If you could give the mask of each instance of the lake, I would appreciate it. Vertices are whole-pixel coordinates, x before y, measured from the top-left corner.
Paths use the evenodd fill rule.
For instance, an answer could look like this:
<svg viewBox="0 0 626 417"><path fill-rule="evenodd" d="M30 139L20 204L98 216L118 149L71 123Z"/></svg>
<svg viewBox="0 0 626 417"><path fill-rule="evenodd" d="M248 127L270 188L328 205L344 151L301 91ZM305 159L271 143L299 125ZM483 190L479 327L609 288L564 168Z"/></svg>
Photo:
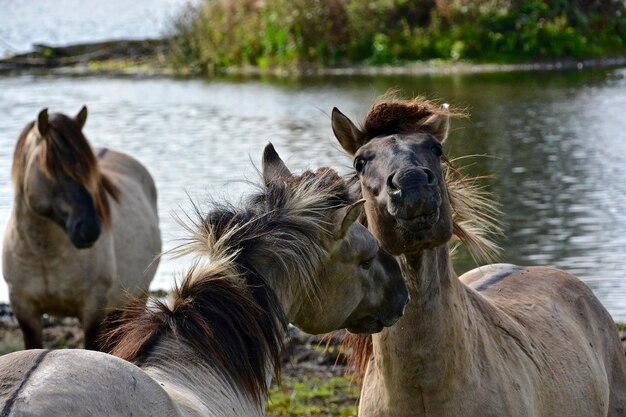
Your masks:
<svg viewBox="0 0 626 417"><path fill-rule="evenodd" d="M399 88L406 94L421 94L466 108L472 117L454 122L446 150L453 156L471 154L479 157L464 161L473 173L493 175L486 184L501 206L505 235L501 240L502 261L527 265L551 265L567 270L585 280L617 320L626 320L626 68L562 72L508 73L455 75L303 78L298 80L249 79L196 80L42 76L0 76L0 235L4 229L13 199L10 178L11 155L20 130L44 107L74 115L84 103L90 108L85 133L94 146L104 146L130 153L146 165L155 178L159 192L159 209L165 250L174 246L184 235L175 218L189 208L190 199L201 203L225 198L236 202L258 177L253 164L259 165L262 148L270 140L290 166L299 169L329 164L348 174L352 163L337 146L330 127L330 112L335 105L354 120L362 120L373 98L391 88ZM135 2L79 0L21 2L0 0L0 55L28 50L33 43L64 44L119 38L157 37L167 31L173 19L188 2L183 0L160 0ZM163 260L151 288L170 288L173 279L186 268L188 261ZM459 273L475 266L472 260L462 253L456 264ZM0 280L0 301L7 301L6 285Z"/></svg>
<svg viewBox="0 0 626 417"><path fill-rule="evenodd" d="M62 46L74 43L92 42L117 39L136 39L157 38L171 30L171 22L187 4L196 4L198 0L137 0L133 1L119 0L100 1L96 0L57 0L53 1L37 0L16 1L12 0L0 0L0 57L12 53L29 52L33 44L40 43L49 45Z"/></svg>
<svg viewBox="0 0 626 417"><path fill-rule="evenodd" d="M161 228L166 249L173 247L184 234L175 217L189 209L189 199L202 203L225 198L235 202L259 179L254 167L259 165L263 146L271 140L290 167L297 169L329 165L349 174L351 163L337 145L330 127L330 113L334 105L355 120L362 119L374 97L390 88L436 97L467 109L471 118L453 122L447 149L451 155L479 155L464 162L472 172L493 175L487 184L501 206L504 229L502 261L528 265L552 265L566 270L584 279L618 320L626 320L626 153L626 68L555 73L521 73L408 77L329 77L294 80L194 80L39 76L0 77L0 193L0 233L3 229L12 203L12 189L9 176L12 152L21 128L44 107L73 114L85 103L90 109L85 131L92 144L125 151L142 161L154 175L158 187ZM151 288L168 288L186 267L187 261L163 260ZM456 265L459 273L475 265L464 255ZM8 299L4 282L0 286L0 300Z"/></svg>

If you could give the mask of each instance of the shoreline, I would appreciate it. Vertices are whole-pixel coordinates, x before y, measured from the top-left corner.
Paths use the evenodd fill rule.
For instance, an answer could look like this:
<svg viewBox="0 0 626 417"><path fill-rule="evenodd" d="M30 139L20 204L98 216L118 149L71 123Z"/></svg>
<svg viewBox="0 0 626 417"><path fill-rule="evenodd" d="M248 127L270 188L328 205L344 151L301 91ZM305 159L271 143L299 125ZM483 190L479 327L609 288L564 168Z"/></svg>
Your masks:
<svg viewBox="0 0 626 417"><path fill-rule="evenodd" d="M34 51L0 59L0 76L28 74L80 76L123 76L146 77L210 78L197 71L173 68L166 59L169 39L146 39L144 40L115 40L91 43L84 43L65 46L35 45ZM280 78L289 78L331 76L438 75L452 75L519 72L560 71L581 70L593 68L606 68L626 66L626 55L584 59L562 59L546 61L508 64L496 63L475 63L459 61L421 61L397 65L354 65L342 67L264 68L253 66L223 68L212 72L211 76L240 76L249 77L270 76Z"/></svg>

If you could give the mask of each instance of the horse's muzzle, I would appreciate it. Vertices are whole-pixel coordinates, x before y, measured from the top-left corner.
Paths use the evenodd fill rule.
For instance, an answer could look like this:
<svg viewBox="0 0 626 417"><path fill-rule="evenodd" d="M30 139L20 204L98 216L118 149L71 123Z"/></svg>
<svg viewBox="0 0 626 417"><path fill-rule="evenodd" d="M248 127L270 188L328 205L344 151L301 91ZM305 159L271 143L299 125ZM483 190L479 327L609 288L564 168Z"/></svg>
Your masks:
<svg viewBox="0 0 626 417"><path fill-rule="evenodd" d="M78 249L85 249L91 247L99 237L101 232L101 226L99 221L80 219L72 222L68 225L68 236L73 245Z"/></svg>

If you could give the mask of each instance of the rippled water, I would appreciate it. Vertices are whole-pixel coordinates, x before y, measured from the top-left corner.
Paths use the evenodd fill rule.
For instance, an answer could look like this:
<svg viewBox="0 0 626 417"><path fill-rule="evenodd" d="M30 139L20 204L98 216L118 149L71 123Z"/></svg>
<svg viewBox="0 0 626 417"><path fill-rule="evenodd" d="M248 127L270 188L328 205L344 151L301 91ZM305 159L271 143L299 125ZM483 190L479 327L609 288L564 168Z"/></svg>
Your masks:
<svg viewBox="0 0 626 417"><path fill-rule="evenodd" d="M290 165L300 169L328 164L348 173L350 162L335 144L328 119L333 105L355 119L363 118L372 99L392 86L442 99L468 108L472 118L454 123L447 148L454 155L470 154L491 155L471 161L473 171L495 175L490 185L502 207L506 238L502 241L504 261L528 265L555 265L584 278L616 318L626 321L626 160L626 69L566 73L469 75L463 76L305 79L291 82L170 80L156 79L67 78L25 76L0 78L0 200L0 227L4 228L12 197L9 175L12 151L19 132L46 105L53 111L76 112L84 102L91 112L85 130L92 144L126 151L141 160L154 175L159 191L159 207L165 248L169 248L184 234L171 215L189 207L187 194L197 201L226 198L235 201L250 187L244 180L258 180L252 162L258 164L263 146L271 140ZM169 288L173 276L184 268L184 262L162 261L152 288ZM458 263L459 272L472 267L471 260L463 258ZM6 300L6 287L0 286L0 299Z"/></svg>
<svg viewBox="0 0 626 417"><path fill-rule="evenodd" d="M454 155L473 154L490 156L471 160L473 172L494 174L489 186L502 206L506 238L502 240L503 261L527 265L553 265L574 273L586 281L617 320L626 320L626 121L626 68L564 73L503 74L425 77L321 78L292 81L231 80L213 81L194 80L45 77L25 76L0 78L0 234L4 228L13 197L9 177L12 150L20 130L43 107L74 114L86 102L90 112L85 131L94 146L104 146L128 152L144 163L155 177L159 193L159 208L165 248L171 248L184 233L171 215L189 207L188 196L197 201L227 198L234 201L251 188L244 180L258 180L252 163L258 164L264 144L271 140L291 168L301 169L328 164L350 173L350 162L335 143L328 118L333 105L357 121L363 117L373 97L395 86L410 94L417 92L469 108L471 119L454 122L447 149ZM185 268L185 261L163 260L151 288L170 288L173 277ZM474 266L465 256L458 263L459 273ZM5 283L0 284L0 300L7 300Z"/></svg>

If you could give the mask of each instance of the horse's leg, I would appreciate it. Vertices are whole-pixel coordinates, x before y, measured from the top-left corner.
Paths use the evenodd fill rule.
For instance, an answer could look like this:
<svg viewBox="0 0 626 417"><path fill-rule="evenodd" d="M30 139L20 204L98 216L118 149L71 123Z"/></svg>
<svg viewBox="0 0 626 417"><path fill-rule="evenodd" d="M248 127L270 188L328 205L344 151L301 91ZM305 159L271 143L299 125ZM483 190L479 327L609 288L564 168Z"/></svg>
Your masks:
<svg viewBox="0 0 626 417"><path fill-rule="evenodd" d="M104 315L101 319L95 320L88 325L84 325L84 341L85 349L92 350L99 350L98 338L100 333L101 324L104 319Z"/></svg>
<svg viewBox="0 0 626 417"><path fill-rule="evenodd" d="M14 314L22 331L25 349L36 349L43 348L43 344L42 337L43 327L41 318L41 314L32 304L24 302L20 300L15 300L11 296L11 303Z"/></svg>
<svg viewBox="0 0 626 417"><path fill-rule="evenodd" d="M99 350L98 337L99 337L102 323L105 319L104 308L100 310L92 310L87 312L81 321L82 321L84 333L84 345L85 349L92 350Z"/></svg>
<svg viewBox="0 0 626 417"><path fill-rule="evenodd" d="M98 339L101 327L106 315L106 290L95 290L86 301L81 319L84 331L84 344L86 349L93 350L99 350Z"/></svg>

